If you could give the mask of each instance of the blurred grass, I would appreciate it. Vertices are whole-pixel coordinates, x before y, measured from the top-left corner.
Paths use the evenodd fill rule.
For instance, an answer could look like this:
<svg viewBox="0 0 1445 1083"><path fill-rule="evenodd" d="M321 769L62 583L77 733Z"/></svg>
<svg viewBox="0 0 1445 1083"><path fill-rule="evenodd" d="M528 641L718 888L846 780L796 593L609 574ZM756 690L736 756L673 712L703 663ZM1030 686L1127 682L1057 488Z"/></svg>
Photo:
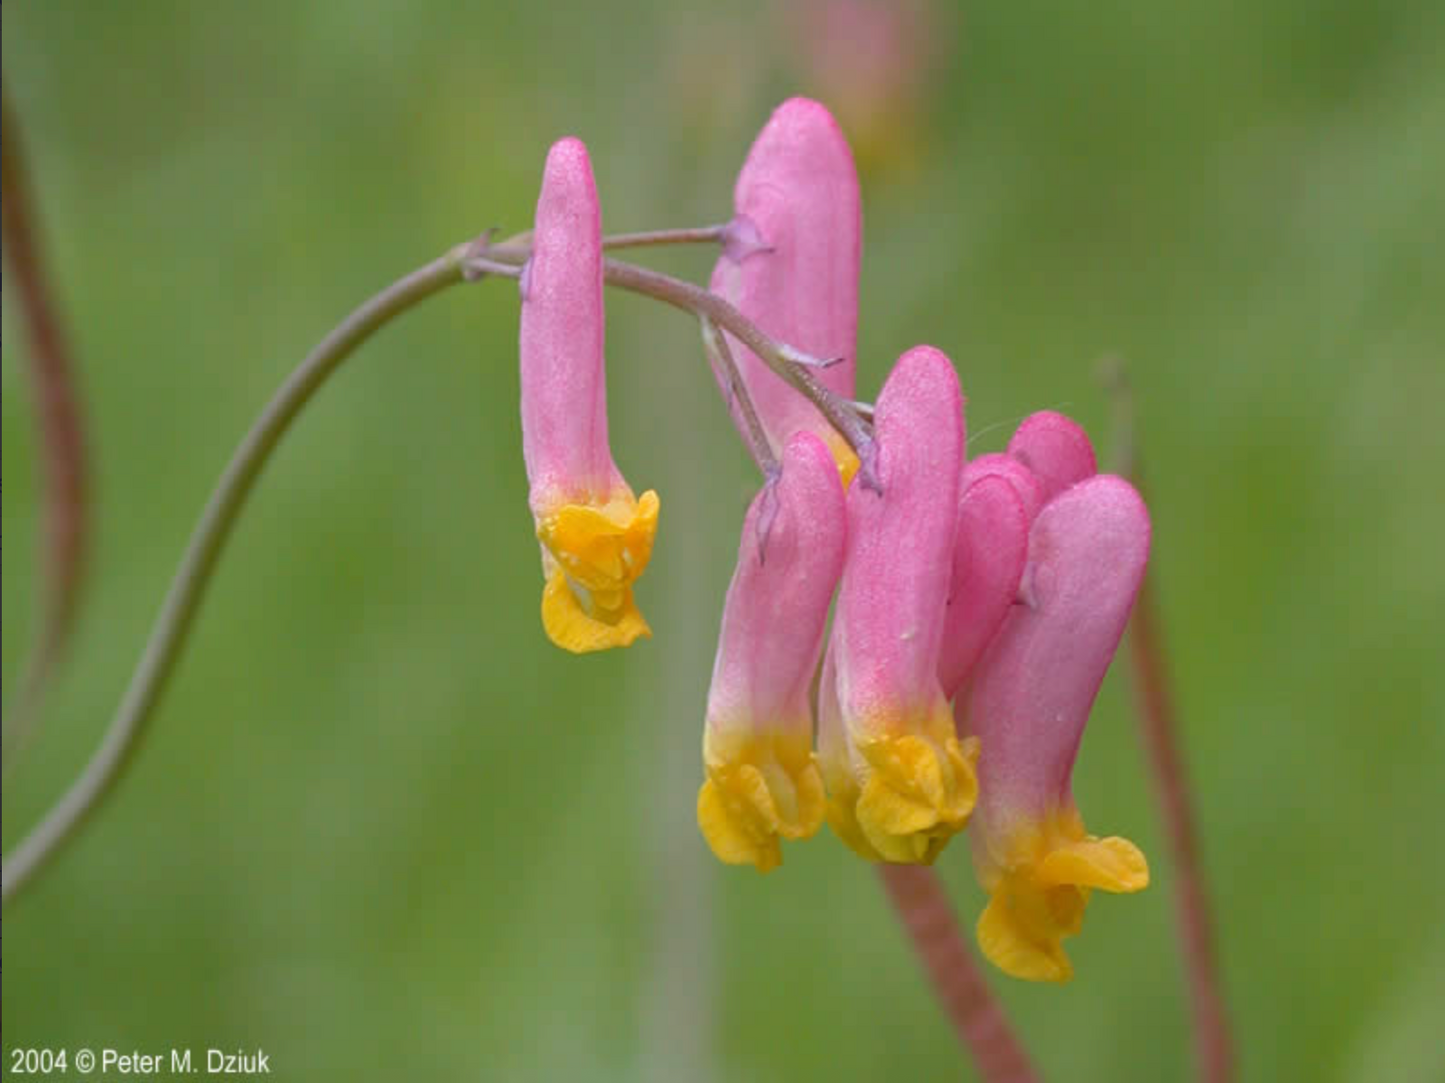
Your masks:
<svg viewBox="0 0 1445 1083"><path fill-rule="evenodd" d="M749 478L684 319L626 297L611 304L609 331L615 451L631 481L663 490L662 544L640 592L659 639L622 656L564 658L542 640L515 406L515 298L505 283L453 290L370 342L288 438L246 514L143 754L101 817L7 918L4 1047L264 1047L282 1078L635 1078L652 1059L653 968L674 865L701 879L696 964L712 993L703 1052L716 1079L939 1078L959 1059L870 875L828 837L792 850L768 879L703 863L675 750L697 740L711 645ZM931 340L959 363L978 451L1002 447L1011 421L1042 405L1068 409L1107 445L1108 409L1092 368L1109 351L1130 359L1157 529L1155 556L1246 1079L1419 1079L1445 1071L1432 1023L1445 1005L1437 799L1445 784L1442 527L1445 162L1445 20L1438 6L1349 0L1223 5L989 6L942 23L928 96L889 127L890 154L868 158L860 388L868 394L902 348ZM525 226L546 145L569 131L588 139L612 228L717 221L752 133L786 93L818 91L760 10L368 4L96 5L57 0L4 13L5 78L26 125L52 266L83 370L99 493L93 591L42 735L4 791L4 840L11 845L81 763L114 707L203 498L246 425L285 373L339 316L392 278L487 225ZM1164 862L1119 671L1106 683L1076 781L1091 826L1134 836L1155 859L1157 888L1134 900L1099 899L1073 953L1080 977L1066 990L998 984L1051 1079L1182 1079L1188 1054ZM3 674L14 678L31 625L36 523L32 419L7 287L3 371ZM980 905L961 850L942 864L968 916ZM677 272L705 276L706 253L664 260Z"/></svg>

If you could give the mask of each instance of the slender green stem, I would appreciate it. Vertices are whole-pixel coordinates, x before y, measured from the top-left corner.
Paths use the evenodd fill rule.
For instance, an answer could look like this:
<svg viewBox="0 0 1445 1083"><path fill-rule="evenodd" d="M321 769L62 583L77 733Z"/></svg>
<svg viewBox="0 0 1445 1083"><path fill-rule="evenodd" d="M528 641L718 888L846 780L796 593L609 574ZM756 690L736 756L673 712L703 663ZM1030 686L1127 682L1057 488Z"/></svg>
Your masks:
<svg viewBox="0 0 1445 1083"><path fill-rule="evenodd" d="M475 245L469 241L391 285L352 312L315 347L275 394L234 453L199 520L129 686L99 746L79 778L3 862L3 901L9 901L78 829L111 788L138 747L148 721L177 662L188 631L236 518L267 460L294 419L328 377L363 342L396 316L450 285L463 281L463 265Z"/></svg>

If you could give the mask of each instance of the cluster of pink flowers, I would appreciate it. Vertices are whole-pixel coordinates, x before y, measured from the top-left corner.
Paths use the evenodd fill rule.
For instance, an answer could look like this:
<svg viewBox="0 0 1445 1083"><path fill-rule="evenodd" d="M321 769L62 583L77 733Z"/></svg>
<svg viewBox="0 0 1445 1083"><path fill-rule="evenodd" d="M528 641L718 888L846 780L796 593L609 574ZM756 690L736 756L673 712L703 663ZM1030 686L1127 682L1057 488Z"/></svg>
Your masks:
<svg viewBox="0 0 1445 1083"><path fill-rule="evenodd" d="M966 460L964 401L954 366L940 350L920 345L900 357L875 399L863 475L855 452L811 404L742 344L731 342L742 382L777 460L744 518L738 564L726 598L706 717L698 822L719 859L768 871L781 863L781 840L807 839L826 821L849 847L872 862L932 863L954 835L968 826L976 869L991 898L977 926L983 953L1008 973L1033 980L1066 980L1072 972L1060 940L1079 931L1090 891L1136 892L1149 881L1144 855L1128 840L1088 835L1071 793L1070 775L1087 717L1127 621L1147 560L1151 526L1142 500L1126 480L1097 473L1091 444L1077 424L1054 412L1035 413L1020 425L1004 452ZM649 632L632 595L651 553L659 514L655 493L635 497L610 455L605 407L600 213L586 149L569 138L549 153L522 296L521 377L525 456L544 568L543 622L552 640L575 652L624 645ZM751 242L726 247L710 285L768 335L817 357L844 359L816 376L843 400L854 400L861 222L858 183L851 153L831 115L816 102L794 99L779 107L756 141L736 185L733 234Z"/></svg>

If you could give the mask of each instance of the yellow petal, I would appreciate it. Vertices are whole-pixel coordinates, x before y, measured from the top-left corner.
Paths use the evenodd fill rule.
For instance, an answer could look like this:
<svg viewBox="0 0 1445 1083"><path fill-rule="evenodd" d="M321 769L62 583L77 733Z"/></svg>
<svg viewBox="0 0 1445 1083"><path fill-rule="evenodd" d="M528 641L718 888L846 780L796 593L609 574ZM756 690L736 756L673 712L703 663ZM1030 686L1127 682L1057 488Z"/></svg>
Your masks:
<svg viewBox="0 0 1445 1083"><path fill-rule="evenodd" d="M1137 846L1127 839L1116 837L1099 838L1087 835L1084 839L1069 843L1052 850L1039 864L1035 878L1043 887L1070 884L1117 893L1132 893L1147 887L1149 880L1147 860Z"/></svg>
<svg viewBox="0 0 1445 1083"><path fill-rule="evenodd" d="M660 506L655 492L648 491L637 501L625 489L604 505L564 504L539 518L536 533L546 550L547 581L543 591L542 610L544 629L554 643L577 654L628 645L651 632L633 600L631 584L641 575L650 560Z"/></svg>
<svg viewBox="0 0 1445 1083"><path fill-rule="evenodd" d="M650 560L660 507L656 493L649 490L637 502L624 492L603 505L565 504L539 519L537 530L538 537L556 561L576 583L593 592L615 591L635 581L642 573Z"/></svg>
<svg viewBox="0 0 1445 1083"><path fill-rule="evenodd" d="M979 752L977 739L957 740L950 719L945 733L936 739L912 733L892 734L859 742L857 746L870 768L854 811L858 826L869 845L887 862L930 865L954 834L963 829L977 799L976 760Z"/></svg>
<svg viewBox="0 0 1445 1083"><path fill-rule="evenodd" d="M823 784L809 747L811 737L795 731L780 733L735 733L718 740L709 732L705 757L707 775L698 796L698 824L718 860L731 864L752 864L765 873L781 863L780 839L799 840L815 834L823 821L825 801Z"/></svg>
<svg viewBox="0 0 1445 1083"><path fill-rule="evenodd" d="M1148 885L1147 861L1137 847L1126 839L1111 837L1101 839L1087 834L1076 809L1070 806L1031 826L1016 827L992 871L986 873L985 884L992 896L977 928L981 950L1004 972L1026 980L1063 982L1073 973L1061 941L1080 932L1092 889L1116 892L1135 892Z"/></svg>
<svg viewBox="0 0 1445 1083"><path fill-rule="evenodd" d="M976 930L981 952L998 968L1011 976L1025 980L1063 983L1071 979L1073 972L1071 962L1063 950L1058 935L1041 934L1032 921L1015 910L1016 899L1009 891L995 892L980 919Z"/></svg>
<svg viewBox="0 0 1445 1083"><path fill-rule="evenodd" d="M630 588L623 593L620 606L616 610L589 612L573 589L565 572L559 567L549 577L543 591L541 610L544 630L554 644L573 653L586 653L617 647L626 647L640 637L651 637L650 629L633 601Z"/></svg>

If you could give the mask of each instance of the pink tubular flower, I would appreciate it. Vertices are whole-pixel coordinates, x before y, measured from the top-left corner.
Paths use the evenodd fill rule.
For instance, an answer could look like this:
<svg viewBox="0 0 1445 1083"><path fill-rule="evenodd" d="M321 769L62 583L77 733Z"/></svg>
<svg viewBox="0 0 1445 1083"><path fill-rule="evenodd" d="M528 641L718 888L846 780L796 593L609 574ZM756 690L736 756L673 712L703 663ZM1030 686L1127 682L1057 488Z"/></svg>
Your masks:
<svg viewBox="0 0 1445 1083"><path fill-rule="evenodd" d="M843 561L844 499L834 462L821 439L802 431L788 441L780 475L768 483L752 503L744 522L737 568L727 594L707 710L704 749L706 776L698 797L698 825L719 860L732 864L752 864L765 873L781 863L779 838L802 839L815 834L824 816L824 788L811 752L813 721L810 697L830 601Z"/></svg>
<svg viewBox="0 0 1445 1083"><path fill-rule="evenodd" d="M1066 416L1053 411L1041 411L1031 415L1020 424L1008 446L1008 456L1027 467L1039 483L1042 500L1047 501L1070 486L1097 473L1096 458L1090 441L1081 426Z"/></svg>
<svg viewBox="0 0 1445 1083"><path fill-rule="evenodd" d="M735 187L735 217L725 249L714 270L710 285L773 338L821 358L843 360L816 373L820 381L846 400L854 396L861 222L858 183L851 152L832 115L818 102L794 97L777 108L753 144ZM794 431L811 430L829 445L846 483L857 469L857 457L814 408L742 344L729 340L743 379L774 450L779 452Z"/></svg>
<svg viewBox="0 0 1445 1083"><path fill-rule="evenodd" d="M1073 477L1093 472L1093 455L1077 426L1056 416L1022 427L1010 449L1031 448L1030 461L1052 495L1031 526L1020 604L1011 610L958 701L959 728L982 742L978 767L980 797L972 828L975 866L991 899L977 926L983 954L1008 974L1031 980L1067 981L1073 972L1060 940L1079 932L1091 888L1130 893L1148 885L1147 863L1139 849L1126 839L1089 836L1071 794L1070 776L1088 714L1125 626L1146 565L1150 539L1149 514L1129 483L1114 476Z"/></svg>
<svg viewBox="0 0 1445 1083"><path fill-rule="evenodd" d="M901 357L878 397L874 418L882 494L855 485L847 496L847 549L834 626L820 693L819 751L829 790L828 819L838 836L868 859L902 863L932 863L950 837L964 827L977 795L974 765L979 744L958 739L938 674L946 602L951 581L963 444L963 405L956 374L948 358L930 347L917 347Z"/></svg>
<svg viewBox="0 0 1445 1083"><path fill-rule="evenodd" d="M946 698L953 699L994 636L1015 601L1026 560L1030 515L1027 486L1022 497L1017 482L989 464L982 468L970 463L962 472L950 587L947 602L938 674Z"/></svg>
<svg viewBox="0 0 1445 1083"><path fill-rule="evenodd" d="M588 154L580 140L564 139L550 148L537 207L532 254L523 276L520 339L523 446L533 511L546 580L541 607L545 631L556 645L578 653L627 645L650 632L633 600L632 585L650 560L660 502L651 490L637 500L612 459L608 438L604 365L604 326L600 210Z"/></svg>

